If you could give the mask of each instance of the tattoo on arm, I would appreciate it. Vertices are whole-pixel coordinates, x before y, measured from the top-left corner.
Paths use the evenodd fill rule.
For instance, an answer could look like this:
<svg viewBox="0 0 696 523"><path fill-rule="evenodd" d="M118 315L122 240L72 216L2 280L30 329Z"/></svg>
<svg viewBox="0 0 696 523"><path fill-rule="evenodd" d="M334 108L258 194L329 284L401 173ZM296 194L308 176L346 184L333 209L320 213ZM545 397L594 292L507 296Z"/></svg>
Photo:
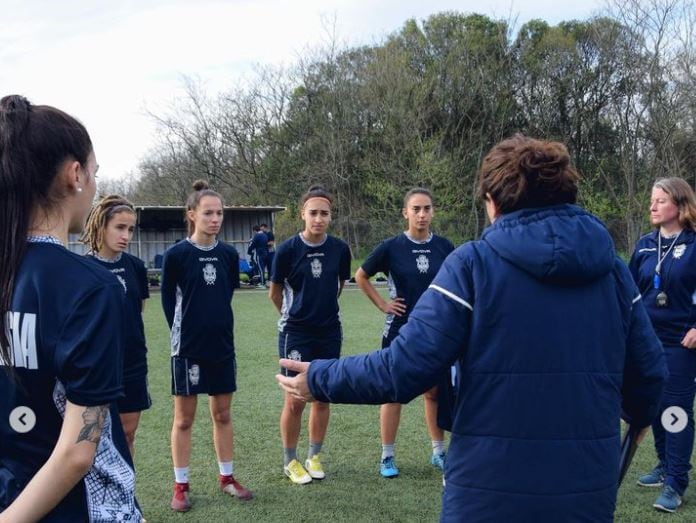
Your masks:
<svg viewBox="0 0 696 523"><path fill-rule="evenodd" d="M108 405L101 405L103 406L86 407L82 414L82 417L84 425L80 431L76 443L83 441L89 441L98 445L102 431L106 421L109 412Z"/></svg>

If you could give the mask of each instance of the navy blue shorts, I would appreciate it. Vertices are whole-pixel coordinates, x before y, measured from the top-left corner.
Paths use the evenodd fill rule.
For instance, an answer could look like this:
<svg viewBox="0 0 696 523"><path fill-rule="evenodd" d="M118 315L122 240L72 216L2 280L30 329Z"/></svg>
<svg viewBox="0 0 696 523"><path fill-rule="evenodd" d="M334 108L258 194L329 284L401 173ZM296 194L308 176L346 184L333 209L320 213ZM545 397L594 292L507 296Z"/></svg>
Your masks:
<svg viewBox="0 0 696 523"><path fill-rule="evenodd" d="M152 404L151 398L148 389L148 384L146 375L132 380L124 381L124 390L125 396L117 401L117 405L119 413L129 413L138 412L149 409Z"/></svg>
<svg viewBox="0 0 696 523"><path fill-rule="evenodd" d="M236 391L236 360L235 355L218 362L212 362L182 357L174 356L171 358L172 394L178 396L187 396L201 394L216 395L232 393Z"/></svg>
<svg viewBox="0 0 696 523"><path fill-rule="evenodd" d="M302 333L287 330L280 332L278 348L280 357L299 361L310 362L316 359L332 359L340 357L342 341L342 331L340 327L322 332ZM281 373L287 376L294 376L298 373L285 369L281 369Z"/></svg>

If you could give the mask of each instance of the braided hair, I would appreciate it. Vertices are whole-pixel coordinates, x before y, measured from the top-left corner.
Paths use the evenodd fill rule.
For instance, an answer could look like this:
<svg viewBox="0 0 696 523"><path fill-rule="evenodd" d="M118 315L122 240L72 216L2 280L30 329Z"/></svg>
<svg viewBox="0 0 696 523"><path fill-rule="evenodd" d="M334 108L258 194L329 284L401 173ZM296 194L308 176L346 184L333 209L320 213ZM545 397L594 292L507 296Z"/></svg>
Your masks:
<svg viewBox="0 0 696 523"><path fill-rule="evenodd" d="M134 207L128 200L119 195L108 195L103 197L95 204L90 213L80 241L87 245L92 253L98 253L104 245L104 233L109 222L115 214L122 212L128 212L136 215Z"/></svg>

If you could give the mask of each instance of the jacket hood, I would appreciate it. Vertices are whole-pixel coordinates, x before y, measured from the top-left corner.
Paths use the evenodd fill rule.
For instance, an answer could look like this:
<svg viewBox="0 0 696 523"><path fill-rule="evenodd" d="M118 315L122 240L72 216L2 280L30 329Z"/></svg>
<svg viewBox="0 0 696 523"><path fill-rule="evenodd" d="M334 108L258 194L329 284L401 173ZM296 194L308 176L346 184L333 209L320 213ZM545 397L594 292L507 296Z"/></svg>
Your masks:
<svg viewBox="0 0 696 523"><path fill-rule="evenodd" d="M489 245L499 256L543 282L561 284L585 284L600 278L612 270L616 255L613 241L603 223L597 218L576 205L565 204L556 206L522 210L503 215L484 231L481 240Z"/></svg>

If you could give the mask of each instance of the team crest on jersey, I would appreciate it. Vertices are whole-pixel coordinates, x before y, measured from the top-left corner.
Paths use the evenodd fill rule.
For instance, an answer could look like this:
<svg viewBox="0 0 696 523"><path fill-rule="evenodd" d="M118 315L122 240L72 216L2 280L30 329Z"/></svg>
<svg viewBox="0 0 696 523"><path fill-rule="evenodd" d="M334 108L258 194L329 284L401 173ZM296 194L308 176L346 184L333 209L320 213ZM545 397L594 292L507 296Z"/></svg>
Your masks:
<svg viewBox="0 0 696 523"><path fill-rule="evenodd" d="M680 244L676 246L675 245L673 252L673 257L677 259L681 258L681 257L684 253L686 249L686 244Z"/></svg>
<svg viewBox="0 0 696 523"><path fill-rule="evenodd" d="M216 269L214 265L208 262L203 269L203 273L205 281L207 285L211 285L215 284L216 278Z"/></svg>
<svg viewBox="0 0 696 523"><path fill-rule="evenodd" d="M116 275L116 276L118 280L122 285L124 289L124 290L127 294L127 285L125 279L119 275Z"/></svg>
<svg viewBox="0 0 696 523"><path fill-rule="evenodd" d="M420 273L427 273L429 268L429 261L428 257L423 254L420 254L416 259L416 261L417 267Z"/></svg>
<svg viewBox="0 0 696 523"><path fill-rule="evenodd" d="M189 379L190 383L194 386L198 385L200 378L200 369L198 365L197 364L193 364L188 371Z"/></svg>
<svg viewBox="0 0 696 523"><path fill-rule="evenodd" d="M321 276L322 272L322 265L321 261L317 258L314 258L310 264L313 277L315 278L319 278Z"/></svg>
<svg viewBox="0 0 696 523"><path fill-rule="evenodd" d="M295 350L291 350L289 354L288 352L287 358L296 361L301 361L301 354L299 351Z"/></svg>

